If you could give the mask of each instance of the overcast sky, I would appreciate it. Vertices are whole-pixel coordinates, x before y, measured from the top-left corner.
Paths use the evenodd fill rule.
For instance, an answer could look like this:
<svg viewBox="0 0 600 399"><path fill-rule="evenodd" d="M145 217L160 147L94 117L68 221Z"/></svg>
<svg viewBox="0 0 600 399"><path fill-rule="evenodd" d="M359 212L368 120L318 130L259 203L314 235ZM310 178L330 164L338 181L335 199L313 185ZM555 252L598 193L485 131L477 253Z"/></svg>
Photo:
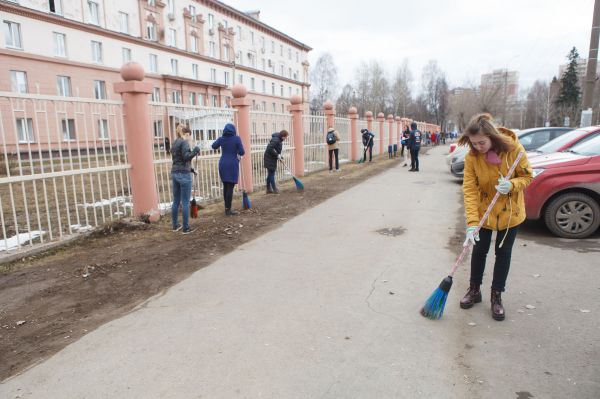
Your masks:
<svg viewBox="0 0 600 399"><path fill-rule="evenodd" d="M330 52L335 60L341 84L352 81L356 67L361 60L376 60L382 63L390 76L406 57L416 81L413 89L418 89L422 68L430 59L436 59L441 69L445 71L451 88L468 82L479 84L481 74L495 69L507 67L520 72L520 89L528 87L537 79L549 80L558 73L558 65L566 62L566 55L574 45L582 57L587 59L594 0L400 0L396 2L379 0L362 1L304 0L294 2L302 7L293 7L292 2L277 0L222 0L227 4L243 11L259 9L261 21L312 47L308 60L313 65L321 53Z"/></svg>

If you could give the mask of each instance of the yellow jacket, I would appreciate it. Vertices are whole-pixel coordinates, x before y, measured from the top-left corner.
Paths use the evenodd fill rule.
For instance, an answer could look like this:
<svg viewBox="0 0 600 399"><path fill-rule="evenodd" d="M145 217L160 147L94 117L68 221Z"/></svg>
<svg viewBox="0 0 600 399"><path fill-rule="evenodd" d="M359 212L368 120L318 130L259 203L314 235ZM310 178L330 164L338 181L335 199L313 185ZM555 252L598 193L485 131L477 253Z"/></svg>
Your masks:
<svg viewBox="0 0 600 399"><path fill-rule="evenodd" d="M485 154L473 154L469 152L465 158L463 187L466 222L469 227L477 226L496 193L495 187L498 183L500 175L505 176L520 152L526 152L517 137L511 130L504 128L499 128L500 133L511 137L516 145L515 149L508 153L500 153L501 165L494 165L487 162ZM525 219L524 189L529 185L533 178L532 169L525 154L521 159L510 180L512 186L510 194L500 196L483 227L492 230L503 230L521 224Z"/></svg>

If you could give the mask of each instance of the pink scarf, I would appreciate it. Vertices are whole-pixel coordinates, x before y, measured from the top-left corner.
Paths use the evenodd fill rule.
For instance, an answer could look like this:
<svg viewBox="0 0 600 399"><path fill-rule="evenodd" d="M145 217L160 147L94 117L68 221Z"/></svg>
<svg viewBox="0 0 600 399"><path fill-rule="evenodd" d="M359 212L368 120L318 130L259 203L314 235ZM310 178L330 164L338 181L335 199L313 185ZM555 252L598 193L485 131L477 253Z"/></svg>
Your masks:
<svg viewBox="0 0 600 399"><path fill-rule="evenodd" d="M494 165L499 165L501 164L501 160L497 153L491 150L486 153L486 161L491 164Z"/></svg>

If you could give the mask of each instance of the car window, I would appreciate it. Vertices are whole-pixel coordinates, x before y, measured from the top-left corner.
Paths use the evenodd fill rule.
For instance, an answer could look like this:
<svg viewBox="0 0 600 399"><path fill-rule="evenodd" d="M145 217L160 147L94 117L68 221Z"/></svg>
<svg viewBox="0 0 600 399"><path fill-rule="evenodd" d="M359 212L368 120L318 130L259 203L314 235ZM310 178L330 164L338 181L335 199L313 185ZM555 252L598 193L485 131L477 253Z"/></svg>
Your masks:
<svg viewBox="0 0 600 399"><path fill-rule="evenodd" d="M570 151L581 155L591 156L596 155L600 155L600 136L599 136L576 145L571 148Z"/></svg>
<svg viewBox="0 0 600 399"><path fill-rule="evenodd" d="M548 142L550 139L550 132L546 130L538 131L529 134L524 137L519 138L520 142L527 151L533 150Z"/></svg>
<svg viewBox="0 0 600 399"><path fill-rule="evenodd" d="M554 130L550 131L551 136L551 140L552 140L565 134L570 131L572 130L568 129L561 129L563 130L558 129L556 130Z"/></svg>
<svg viewBox="0 0 600 399"><path fill-rule="evenodd" d="M600 131L599 131L585 137L575 144L576 145L578 145L586 142L590 140L597 139L595 138L600 137Z"/></svg>
<svg viewBox="0 0 600 399"><path fill-rule="evenodd" d="M552 153L558 151L562 147L572 140L576 139L587 132L584 130L574 130L563 134L554 139L538 148L537 151L544 153Z"/></svg>

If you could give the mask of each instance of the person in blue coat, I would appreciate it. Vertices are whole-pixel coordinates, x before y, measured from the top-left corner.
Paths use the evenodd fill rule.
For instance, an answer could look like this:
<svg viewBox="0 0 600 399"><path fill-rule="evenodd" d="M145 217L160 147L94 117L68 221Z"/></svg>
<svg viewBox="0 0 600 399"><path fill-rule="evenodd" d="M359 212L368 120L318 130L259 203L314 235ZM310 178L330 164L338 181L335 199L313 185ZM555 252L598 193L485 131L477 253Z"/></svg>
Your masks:
<svg viewBox="0 0 600 399"><path fill-rule="evenodd" d="M219 174L224 186L223 193L225 208L225 214L229 216L238 214L239 213L231 208L234 188L238 181L239 175L239 158L245 154L242 142L240 137L236 135L236 129L233 124L229 123L224 127L222 136L217 139L212 145L213 150L221 149L221 156L219 162Z"/></svg>

